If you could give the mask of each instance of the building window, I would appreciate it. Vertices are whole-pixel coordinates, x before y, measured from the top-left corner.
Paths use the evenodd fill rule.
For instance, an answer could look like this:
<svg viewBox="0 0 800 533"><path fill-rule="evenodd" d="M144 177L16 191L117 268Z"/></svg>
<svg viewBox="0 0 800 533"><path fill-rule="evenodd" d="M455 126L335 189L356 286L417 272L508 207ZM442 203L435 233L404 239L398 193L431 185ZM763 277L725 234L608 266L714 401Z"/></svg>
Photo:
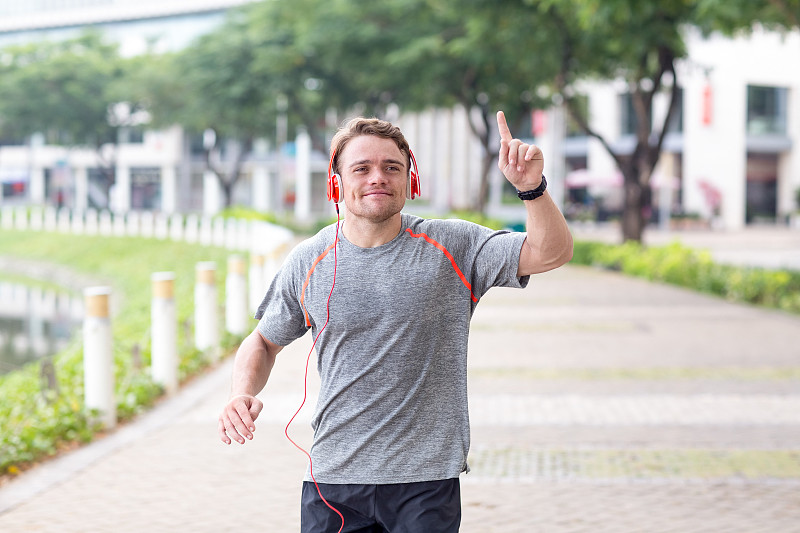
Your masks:
<svg viewBox="0 0 800 533"><path fill-rule="evenodd" d="M205 150L203 142L203 133L192 133L188 135L189 152L193 156L205 156Z"/></svg>
<svg viewBox="0 0 800 533"><path fill-rule="evenodd" d="M161 181L160 168L151 167L134 167L130 169L131 191L131 208L138 210L151 210L160 209L161 204L160 195L161 192L160 187Z"/></svg>
<svg viewBox="0 0 800 533"><path fill-rule="evenodd" d="M678 91L676 105L667 127L667 132L672 133L679 133L683 132L683 89L679 87Z"/></svg>
<svg viewBox="0 0 800 533"><path fill-rule="evenodd" d="M144 126L127 126L119 128L118 140L120 144L142 144L144 141Z"/></svg>
<svg viewBox="0 0 800 533"><path fill-rule="evenodd" d="M749 85L747 89L747 134L755 136L764 135L786 135L787 92L785 88L759 86Z"/></svg>
<svg viewBox="0 0 800 533"><path fill-rule="evenodd" d="M746 185L746 223L769 222L774 223L777 215L778 154L769 154L747 153Z"/></svg>
<svg viewBox="0 0 800 533"><path fill-rule="evenodd" d="M586 136L586 132L582 129L569 111L566 111L566 136L569 138L581 137ZM589 107L587 95L579 95L575 97L575 106L577 110L586 121L589 122L589 115L588 111Z"/></svg>
<svg viewBox="0 0 800 533"><path fill-rule="evenodd" d="M28 140L23 137L19 136L15 136L4 132L0 132L0 146L23 146L27 144Z"/></svg>
<svg viewBox="0 0 800 533"><path fill-rule="evenodd" d="M621 129L621 135L636 135L638 120L633 103L633 95L630 93L626 93L619 96L620 107ZM652 125L652 108L649 110L651 114L650 121Z"/></svg>

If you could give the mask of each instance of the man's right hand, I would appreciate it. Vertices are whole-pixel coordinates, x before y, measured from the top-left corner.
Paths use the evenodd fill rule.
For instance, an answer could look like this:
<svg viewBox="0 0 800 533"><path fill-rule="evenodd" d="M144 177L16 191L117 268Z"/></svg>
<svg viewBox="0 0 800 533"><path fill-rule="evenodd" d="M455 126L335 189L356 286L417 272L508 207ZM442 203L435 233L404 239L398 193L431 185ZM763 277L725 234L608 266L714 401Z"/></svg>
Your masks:
<svg viewBox="0 0 800 533"><path fill-rule="evenodd" d="M235 440L241 444L245 444L245 439L252 440L255 429L254 421L257 419L263 407L263 402L254 396L243 394L232 397L224 408L219 417L219 425L218 429L220 437L223 443L228 444Z"/></svg>

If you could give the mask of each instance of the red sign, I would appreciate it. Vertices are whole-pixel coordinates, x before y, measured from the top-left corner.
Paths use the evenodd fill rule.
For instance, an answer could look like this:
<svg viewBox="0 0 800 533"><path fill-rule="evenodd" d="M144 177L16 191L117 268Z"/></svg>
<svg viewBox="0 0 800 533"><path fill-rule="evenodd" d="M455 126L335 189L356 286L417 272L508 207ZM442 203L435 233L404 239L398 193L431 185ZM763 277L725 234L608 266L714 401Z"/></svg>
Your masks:
<svg viewBox="0 0 800 533"><path fill-rule="evenodd" d="M705 126L709 126L712 124L713 114L713 94L711 86L708 82L703 89L702 110L702 124Z"/></svg>
<svg viewBox="0 0 800 533"><path fill-rule="evenodd" d="M535 137L539 137L545 133L546 128L547 116L546 111L542 110L533 110L531 116L532 126L531 130L531 134Z"/></svg>

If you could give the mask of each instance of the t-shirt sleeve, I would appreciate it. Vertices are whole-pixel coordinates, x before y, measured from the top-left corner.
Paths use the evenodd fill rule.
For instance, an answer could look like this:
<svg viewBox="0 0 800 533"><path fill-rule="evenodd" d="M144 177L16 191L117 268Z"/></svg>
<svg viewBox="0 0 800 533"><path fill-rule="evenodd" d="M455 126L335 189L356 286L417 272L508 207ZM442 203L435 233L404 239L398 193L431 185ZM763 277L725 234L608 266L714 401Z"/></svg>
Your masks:
<svg viewBox="0 0 800 533"><path fill-rule="evenodd" d="M290 254L283 266L279 269L269 287L254 317L259 320L257 327L260 333L267 339L280 346L286 346L296 339L304 335L309 328L306 326L305 317L299 301L297 278L299 260L296 254Z"/></svg>
<svg viewBox="0 0 800 533"><path fill-rule="evenodd" d="M486 228L482 228L478 230L479 236L475 244L471 275L474 294L479 298L492 287L508 287L523 288L527 286L530 276L517 277L521 249L526 237L525 233L506 231L508 230L493 231Z"/></svg>

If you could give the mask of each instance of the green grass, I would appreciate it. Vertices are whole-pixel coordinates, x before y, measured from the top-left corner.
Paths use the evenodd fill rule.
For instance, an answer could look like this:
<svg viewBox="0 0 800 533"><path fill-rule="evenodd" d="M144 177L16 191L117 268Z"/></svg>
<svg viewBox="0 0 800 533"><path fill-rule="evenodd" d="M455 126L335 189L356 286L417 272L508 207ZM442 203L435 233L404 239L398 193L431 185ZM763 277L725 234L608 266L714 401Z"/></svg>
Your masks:
<svg viewBox="0 0 800 533"><path fill-rule="evenodd" d="M210 364L193 346L193 336L186 322L192 319L196 262L214 260L217 264L217 281L220 303L224 302L224 280L227 258L232 253L224 249L176 242L137 238L119 238L3 230L0 234L0 254L6 257L53 263L112 287L113 316L112 323L117 409L121 422L129 419L154 403L163 391L151 379L148 371L150 360L150 339L151 273L159 271L172 271L176 273L175 294L178 323L179 376L183 381ZM83 375L81 338L75 338L69 347L53 358L58 387L54 391L44 386L40 377L40 363L35 362L0 378L0 474L17 471L26 464L56 453L63 447L91 440L99 429L92 424L93 417L83 409ZM224 335L223 348L232 349L241 339Z"/></svg>

